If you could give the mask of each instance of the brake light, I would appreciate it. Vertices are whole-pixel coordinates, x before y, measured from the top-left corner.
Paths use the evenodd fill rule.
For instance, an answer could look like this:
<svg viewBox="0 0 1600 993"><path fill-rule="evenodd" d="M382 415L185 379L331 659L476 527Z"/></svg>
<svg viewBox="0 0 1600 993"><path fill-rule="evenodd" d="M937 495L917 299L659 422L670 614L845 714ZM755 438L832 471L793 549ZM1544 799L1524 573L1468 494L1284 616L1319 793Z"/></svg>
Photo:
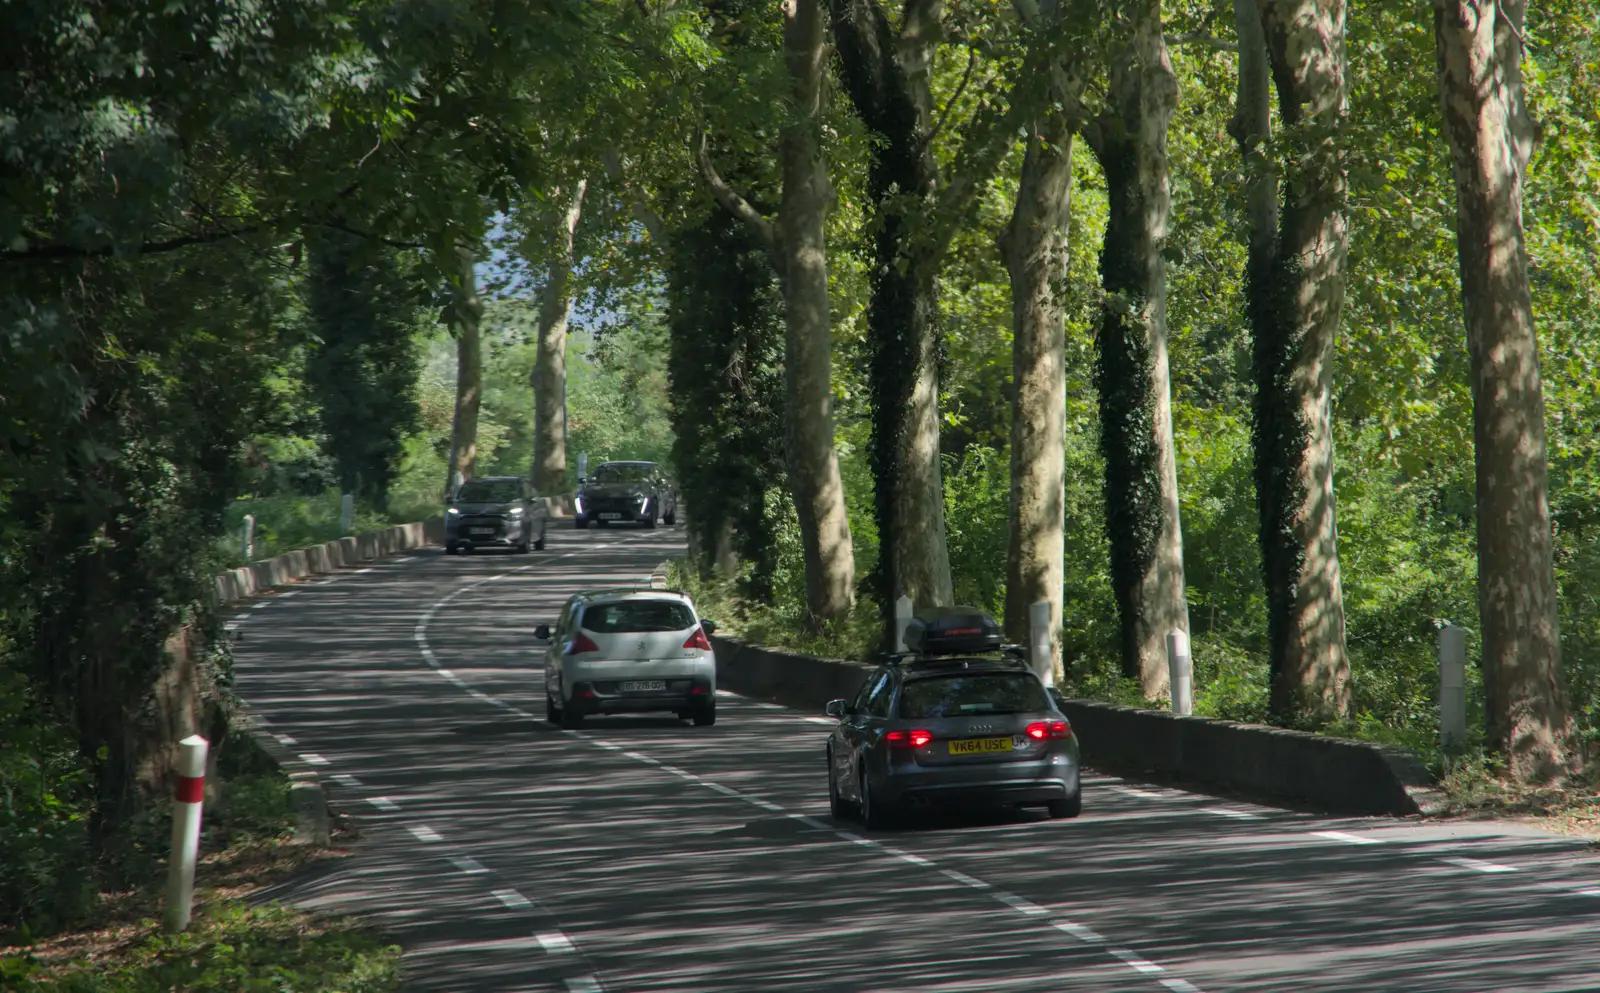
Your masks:
<svg viewBox="0 0 1600 993"><path fill-rule="evenodd" d="M575 635L568 653L573 655L600 651L599 646L582 631L577 631Z"/></svg>
<svg viewBox="0 0 1600 993"><path fill-rule="evenodd" d="M702 651L711 651L712 647L709 642L702 627L696 626L691 634L681 647L688 649L696 649Z"/></svg>
<svg viewBox="0 0 1600 993"><path fill-rule="evenodd" d="M1026 727L1025 734L1035 740L1058 739L1064 739L1070 736L1071 730L1068 722L1060 720L1034 722Z"/></svg>
<svg viewBox="0 0 1600 993"><path fill-rule="evenodd" d="M934 736L928 731L919 729L910 731L900 730L889 731L885 735L885 741L890 747L905 748L921 748L932 742Z"/></svg>

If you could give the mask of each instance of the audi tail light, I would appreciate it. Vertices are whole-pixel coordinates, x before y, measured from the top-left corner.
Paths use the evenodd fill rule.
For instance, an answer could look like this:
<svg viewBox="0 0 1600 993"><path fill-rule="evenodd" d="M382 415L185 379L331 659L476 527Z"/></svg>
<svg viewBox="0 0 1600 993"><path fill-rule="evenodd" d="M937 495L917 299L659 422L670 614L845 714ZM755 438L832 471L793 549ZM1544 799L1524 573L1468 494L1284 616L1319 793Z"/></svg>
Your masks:
<svg viewBox="0 0 1600 993"><path fill-rule="evenodd" d="M1071 735L1071 729L1068 722L1060 720L1033 722L1025 728L1025 735L1035 740L1064 739Z"/></svg>
<svg viewBox="0 0 1600 993"><path fill-rule="evenodd" d="M919 729L915 730L895 730L885 733L885 741L891 748L919 748L927 746L934 739L932 733L926 730Z"/></svg>

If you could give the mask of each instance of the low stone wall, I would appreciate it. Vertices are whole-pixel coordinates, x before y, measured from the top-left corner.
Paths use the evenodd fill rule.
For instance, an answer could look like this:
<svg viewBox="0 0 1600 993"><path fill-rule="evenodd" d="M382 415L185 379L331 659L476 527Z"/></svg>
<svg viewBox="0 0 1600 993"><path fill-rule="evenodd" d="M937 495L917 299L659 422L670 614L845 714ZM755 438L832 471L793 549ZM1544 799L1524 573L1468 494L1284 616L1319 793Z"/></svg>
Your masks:
<svg viewBox="0 0 1600 993"><path fill-rule="evenodd" d="M218 605L227 605L250 597L261 591L313 575L324 574L357 564L391 556L428 545L444 543L444 527L442 517L423 522L414 522L343 538L307 548L295 550L222 573L214 582Z"/></svg>
<svg viewBox="0 0 1600 993"><path fill-rule="evenodd" d="M1368 742L1200 717L1187 717L1087 700L1068 700L1063 708L1079 737L1085 763L1104 770L1167 777L1315 806L1334 813L1410 815L1432 811L1441 799L1423 764L1409 751ZM818 714L830 699L853 697L873 668L863 663L817 659L717 636L713 638L720 688Z"/></svg>

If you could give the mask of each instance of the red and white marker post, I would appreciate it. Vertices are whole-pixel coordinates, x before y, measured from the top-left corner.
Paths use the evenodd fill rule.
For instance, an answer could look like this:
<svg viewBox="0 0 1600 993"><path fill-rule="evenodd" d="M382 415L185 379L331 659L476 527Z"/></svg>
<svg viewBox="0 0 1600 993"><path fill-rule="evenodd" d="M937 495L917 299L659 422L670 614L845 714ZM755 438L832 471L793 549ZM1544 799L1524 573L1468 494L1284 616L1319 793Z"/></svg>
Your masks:
<svg viewBox="0 0 1600 993"><path fill-rule="evenodd" d="M193 735L180 741L178 754L174 764L178 777L173 807L172 848L169 864L166 908L164 926L168 932L180 932L186 929L191 917L194 876L198 853L204 791L204 780L209 743L202 736Z"/></svg>

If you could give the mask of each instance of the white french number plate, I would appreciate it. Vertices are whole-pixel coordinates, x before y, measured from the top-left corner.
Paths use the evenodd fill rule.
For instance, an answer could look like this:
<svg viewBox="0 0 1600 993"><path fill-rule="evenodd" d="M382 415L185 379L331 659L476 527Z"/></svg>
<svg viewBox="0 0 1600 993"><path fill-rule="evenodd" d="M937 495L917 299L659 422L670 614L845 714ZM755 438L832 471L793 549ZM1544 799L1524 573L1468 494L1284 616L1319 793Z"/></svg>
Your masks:
<svg viewBox="0 0 1600 993"><path fill-rule="evenodd" d="M619 513L611 512L600 513L599 518L603 520L614 520L619 519L623 516Z"/></svg>
<svg viewBox="0 0 1600 993"><path fill-rule="evenodd" d="M656 680L643 680L639 681L625 681L621 683L620 688L623 692L639 692L662 691L666 689L666 681Z"/></svg>
<svg viewBox="0 0 1600 993"><path fill-rule="evenodd" d="M494 530L492 527L475 527L470 529L471 533L476 534L493 534Z"/></svg>

